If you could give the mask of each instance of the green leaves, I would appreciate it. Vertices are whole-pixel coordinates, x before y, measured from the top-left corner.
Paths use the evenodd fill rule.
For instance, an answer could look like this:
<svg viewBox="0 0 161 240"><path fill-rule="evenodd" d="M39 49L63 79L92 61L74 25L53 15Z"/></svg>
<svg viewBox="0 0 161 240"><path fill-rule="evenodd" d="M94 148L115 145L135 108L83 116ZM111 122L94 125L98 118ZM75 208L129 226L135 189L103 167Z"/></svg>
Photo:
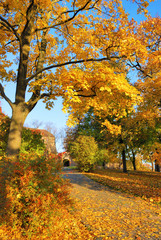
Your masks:
<svg viewBox="0 0 161 240"><path fill-rule="evenodd" d="M70 152L76 162L77 162L79 170L87 172L92 170L94 167L94 165L96 162L97 161L96 154L98 148L97 144L94 139L94 138L90 136L87 136L79 135L76 140L72 143L71 144L70 148Z"/></svg>

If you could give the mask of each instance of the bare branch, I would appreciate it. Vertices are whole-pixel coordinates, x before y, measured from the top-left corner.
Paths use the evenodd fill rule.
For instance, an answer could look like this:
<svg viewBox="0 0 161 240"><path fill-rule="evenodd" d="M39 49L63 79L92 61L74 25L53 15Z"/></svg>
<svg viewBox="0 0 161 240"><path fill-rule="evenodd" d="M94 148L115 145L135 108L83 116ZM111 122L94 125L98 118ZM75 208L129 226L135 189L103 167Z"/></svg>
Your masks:
<svg viewBox="0 0 161 240"><path fill-rule="evenodd" d="M62 30L57 27L54 29L56 29L65 35L69 38L75 43L78 45L80 45L71 37L73 36L68 33L68 29L66 25L67 30L67 34L66 32Z"/></svg>
<svg viewBox="0 0 161 240"><path fill-rule="evenodd" d="M82 97L86 97L84 98L89 97L95 97L96 95L96 93L91 94L87 95L83 94L77 94L74 96Z"/></svg>
<svg viewBox="0 0 161 240"><path fill-rule="evenodd" d="M97 96L96 89L97 84L96 84L90 88L90 90L93 92L89 94L88 95L83 93L85 91L83 89L75 90L75 94L76 92L75 96L82 97L93 97Z"/></svg>

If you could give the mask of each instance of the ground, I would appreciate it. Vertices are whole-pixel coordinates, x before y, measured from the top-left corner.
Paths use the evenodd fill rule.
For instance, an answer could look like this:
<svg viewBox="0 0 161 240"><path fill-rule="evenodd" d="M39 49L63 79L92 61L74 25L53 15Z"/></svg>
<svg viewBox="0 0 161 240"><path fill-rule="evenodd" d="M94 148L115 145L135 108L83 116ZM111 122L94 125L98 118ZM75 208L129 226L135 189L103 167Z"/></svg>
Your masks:
<svg viewBox="0 0 161 240"><path fill-rule="evenodd" d="M72 186L71 197L76 201L76 205L75 214L81 217L83 225L84 224L91 234L91 239L100 240L108 239L121 240L145 240L149 239L156 240L161 240L161 212L160 205L155 205L140 198L124 193L118 192L93 181L87 177L83 174L71 169L66 168L63 172L64 177L70 179Z"/></svg>

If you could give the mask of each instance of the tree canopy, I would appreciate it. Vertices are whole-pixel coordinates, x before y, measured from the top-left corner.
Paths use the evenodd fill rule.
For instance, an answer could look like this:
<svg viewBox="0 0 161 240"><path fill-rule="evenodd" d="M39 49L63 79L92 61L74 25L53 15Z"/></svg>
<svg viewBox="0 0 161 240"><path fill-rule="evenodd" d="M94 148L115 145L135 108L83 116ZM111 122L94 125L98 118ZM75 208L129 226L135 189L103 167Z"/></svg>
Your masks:
<svg viewBox="0 0 161 240"><path fill-rule="evenodd" d="M51 108L55 99L59 96L64 97L64 107L71 115L71 123L77 121L90 107L94 107L95 114L99 116L110 114L114 115L119 118L126 115L126 108L130 111L133 109L133 105L140 101L139 93L133 86L129 84L126 78L128 69L127 60L130 61L132 67L138 68L135 62L139 63L139 70L143 72L141 65L147 62L147 53L148 49L147 42L143 42L141 37L137 35L137 23L132 19L129 20L128 15L125 11L121 0L112 0L106 1L102 0L64 1L40 0L2 0L0 4L0 60L1 64L0 69L0 75L1 79L0 88L0 94L10 105L12 109L12 117L8 142L7 153L11 156L18 154L20 148L22 127L27 116L41 98L45 102L47 108ZM15 101L13 102L5 95L4 85L6 81L16 83ZM146 11L149 1L142 1L137 1L139 12ZM112 131L120 131L119 127L113 127L108 120L104 124ZM31 97L26 99L26 92L31 92ZM148 26L147 32L150 30Z"/></svg>

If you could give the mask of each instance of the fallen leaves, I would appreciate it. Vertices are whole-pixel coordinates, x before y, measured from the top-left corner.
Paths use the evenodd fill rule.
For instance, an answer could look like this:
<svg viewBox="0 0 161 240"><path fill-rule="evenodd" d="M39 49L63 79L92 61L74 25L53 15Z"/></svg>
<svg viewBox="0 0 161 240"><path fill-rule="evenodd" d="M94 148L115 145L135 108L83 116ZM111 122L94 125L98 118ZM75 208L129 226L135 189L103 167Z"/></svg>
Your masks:
<svg viewBox="0 0 161 240"><path fill-rule="evenodd" d="M131 172L127 174L116 170L112 171L113 170L98 170L94 172L96 173L89 173L85 175L96 181L104 185L117 190L124 192L129 193L135 196L139 196L148 201L156 203L161 203L161 175L160 173L150 172Z"/></svg>
<svg viewBox="0 0 161 240"><path fill-rule="evenodd" d="M78 172L77 177L77 182L73 183L73 188L71 194L72 197L77 200L75 207L75 217L81 218L84 225L89 231L94 236L93 239L99 239L103 240L110 239L127 240L142 239L140 240L149 239L160 239L161 234L160 231L161 226L160 209L158 205L154 205L149 202L143 200L139 197L134 196L127 194L123 194L114 190L110 190L110 189L104 186L98 185L94 182L87 178L82 174L82 179L80 177L78 182L78 174L81 176ZM88 174L93 176L96 174ZM113 180L117 176L113 176ZM124 175L124 181L126 178Z"/></svg>

